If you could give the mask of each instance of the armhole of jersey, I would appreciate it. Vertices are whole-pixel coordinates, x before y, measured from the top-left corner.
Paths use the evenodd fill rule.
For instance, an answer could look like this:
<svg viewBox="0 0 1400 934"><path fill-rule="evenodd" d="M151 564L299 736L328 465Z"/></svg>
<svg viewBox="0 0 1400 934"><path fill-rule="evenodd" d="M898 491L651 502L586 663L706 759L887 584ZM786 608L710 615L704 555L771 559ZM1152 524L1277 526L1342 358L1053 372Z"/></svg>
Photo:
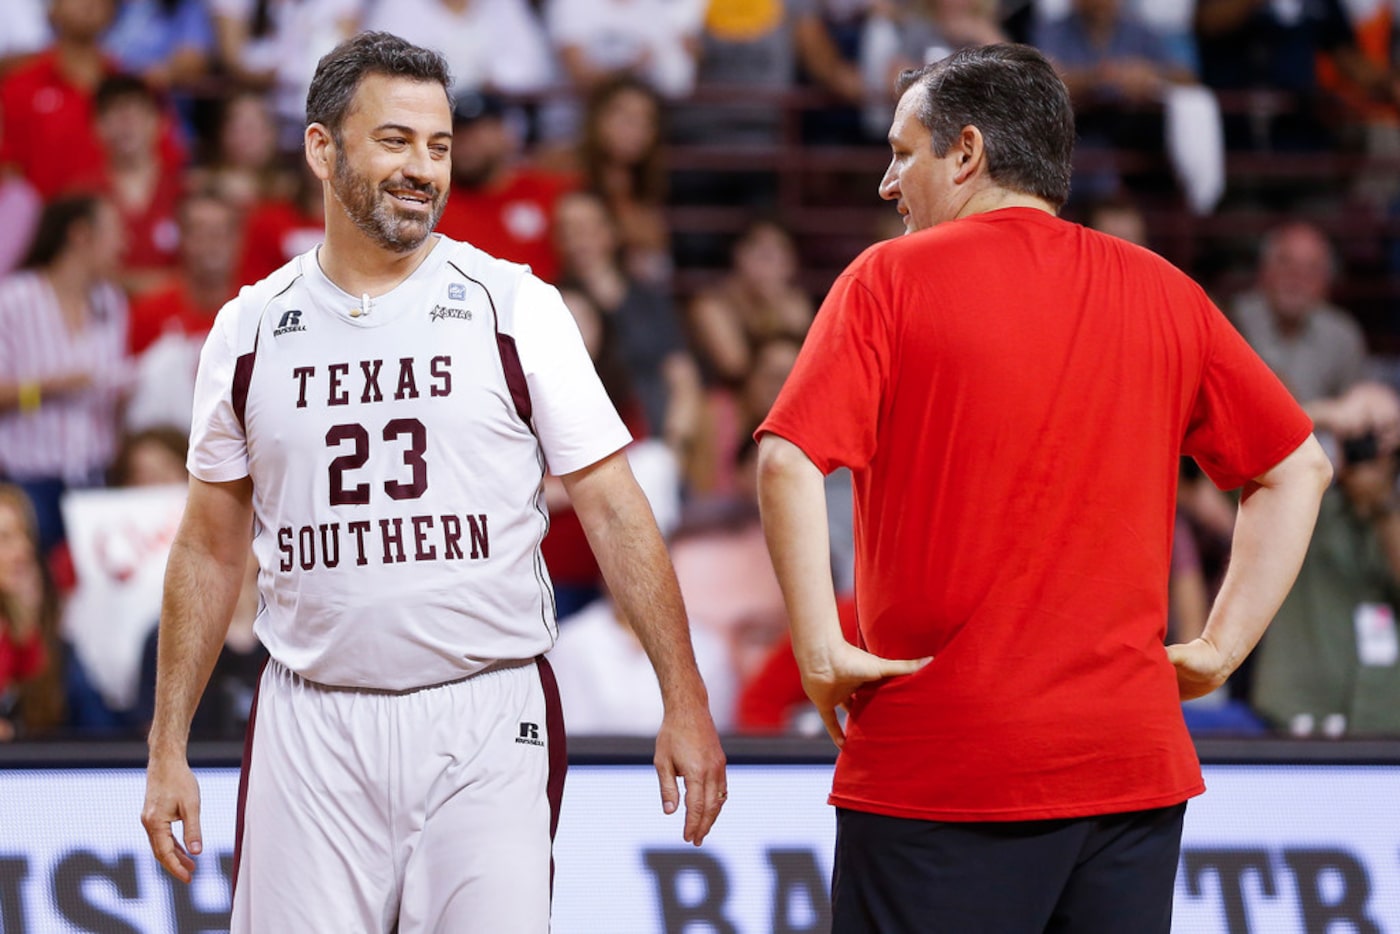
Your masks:
<svg viewBox="0 0 1400 934"><path fill-rule="evenodd" d="M454 262L449 261L449 265L461 276L481 289L491 307L495 325L496 345L504 376L516 413L533 434L532 405L528 385L520 359L514 335L514 294L502 307L496 303L495 298L482 282L469 275Z"/></svg>
<svg viewBox="0 0 1400 934"><path fill-rule="evenodd" d="M246 406L265 314L268 307L288 291L301 277L299 270L289 283L268 299L260 310L255 321L251 348L246 352L239 354L236 359L231 395L231 400L235 415L246 437ZM240 332L240 347L243 343L243 336Z"/></svg>

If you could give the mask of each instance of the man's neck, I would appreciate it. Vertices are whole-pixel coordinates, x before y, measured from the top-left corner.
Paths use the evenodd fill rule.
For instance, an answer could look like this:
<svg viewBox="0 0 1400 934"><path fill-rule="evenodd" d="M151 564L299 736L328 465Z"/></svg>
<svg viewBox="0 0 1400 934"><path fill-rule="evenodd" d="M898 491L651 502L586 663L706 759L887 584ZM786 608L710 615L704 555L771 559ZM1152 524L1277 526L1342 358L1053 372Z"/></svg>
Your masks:
<svg viewBox="0 0 1400 934"><path fill-rule="evenodd" d="M414 272L436 245L437 237L431 235L413 250L402 253L389 250L375 243L366 235L339 209L327 212L325 241L317 253L317 259L322 271L330 281L350 295L377 297L390 291Z"/></svg>
<svg viewBox="0 0 1400 934"><path fill-rule="evenodd" d="M58 70L71 84L89 91L94 90L100 82L105 69L101 49L95 44L81 43L59 39L54 46Z"/></svg>
<svg viewBox="0 0 1400 934"><path fill-rule="evenodd" d="M1050 203L1036 196L999 187L993 185L983 188L972 195L958 213L956 217L961 218L1006 208L1020 207L1033 208L1055 216L1058 212Z"/></svg>

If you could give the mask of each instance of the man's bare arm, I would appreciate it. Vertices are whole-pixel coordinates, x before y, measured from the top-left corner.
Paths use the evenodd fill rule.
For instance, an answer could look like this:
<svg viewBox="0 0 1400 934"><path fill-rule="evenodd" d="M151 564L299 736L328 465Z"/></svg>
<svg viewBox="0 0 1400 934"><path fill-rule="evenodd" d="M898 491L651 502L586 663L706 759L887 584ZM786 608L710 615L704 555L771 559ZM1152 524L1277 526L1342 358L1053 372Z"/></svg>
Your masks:
<svg viewBox="0 0 1400 934"><path fill-rule="evenodd" d="M1233 539L1230 564L1201 636L1187 643L1167 647L1168 656L1176 667L1182 699L1199 697L1223 685L1259 641L1295 581L1310 542L1321 499L1332 478L1332 467L1316 438L1310 436L1299 448L1247 486L1241 499Z"/></svg>
<svg viewBox="0 0 1400 934"><path fill-rule="evenodd" d="M806 693L816 707L833 741L839 746L845 742L837 711L857 689L868 682L918 671L930 659L892 660L881 658L849 644L841 630L830 563L826 504L822 473L800 448L777 435L767 434L759 444L759 492L766 542L786 602L794 652Z"/></svg>
<svg viewBox="0 0 1400 934"><path fill-rule="evenodd" d="M192 478L186 509L168 559L158 641L156 697L153 722L148 739L150 754L147 777L147 795L141 818L158 861L175 877L188 883L194 866L190 855L203 849L199 821L199 792L185 757L190 723L226 635L247 564L252 525L251 482L247 479L225 483L206 483ZM185 849L175 841L171 824L182 821Z"/></svg>
<svg viewBox="0 0 1400 934"><path fill-rule="evenodd" d="M713 824L726 794L725 759L709 710L707 693L695 662L684 604L670 559L649 505L630 468L625 453L618 452L588 467L562 477L618 610L636 634L656 671L665 707L663 723L657 739L656 762L665 810L673 813L679 800L675 779L678 774L685 779L686 818L684 839L699 845Z"/></svg>

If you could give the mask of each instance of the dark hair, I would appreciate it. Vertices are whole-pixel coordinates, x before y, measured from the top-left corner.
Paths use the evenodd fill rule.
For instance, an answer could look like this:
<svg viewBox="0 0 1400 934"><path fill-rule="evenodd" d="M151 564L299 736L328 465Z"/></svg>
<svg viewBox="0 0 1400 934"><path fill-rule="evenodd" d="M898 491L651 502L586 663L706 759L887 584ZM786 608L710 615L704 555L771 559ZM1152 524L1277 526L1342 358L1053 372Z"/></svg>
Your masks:
<svg viewBox="0 0 1400 934"><path fill-rule="evenodd" d="M308 92L306 104L307 125L318 123L326 127L336 141L340 141L341 128L361 82L367 75L376 74L441 85L449 107L453 104L449 91L451 83L449 67L441 54L412 44L390 33L369 31L360 33L342 42L320 59Z"/></svg>
<svg viewBox="0 0 1400 934"><path fill-rule="evenodd" d="M172 426L157 425L123 435L119 442L118 450L108 470L108 481L111 486L127 486L131 483L132 463L136 449L142 445L150 443L162 448L183 466L188 454L188 438L185 432Z"/></svg>
<svg viewBox="0 0 1400 934"><path fill-rule="evenodd" d="M47 267L62 253L69 243L73 227L80 223L93 223L102 200L99 195L88 193L63 195L44 206L36 229L20 268L35 269Z"/></svg>
<svg viewBox="0 0 1400 934"><path fill-rule="evenodd" d="M1039 197L1060 208L1068 200L1075 130L1069 92L1049 61L1037 49L1023 44L1001 43L963 49L937 62L900 75L895 89L902 96L916 86L924 91L924 99L916 111L920 121L930 132L933 152L942 158L956 141L963 128L975 125L983 136L990 178L1005 188Z"/></svg>
<svg viewBox="0 0 1400 934"><path fill-rule="evenodd" d="M660 97L654 89L636 77L621 73L602 82L589 94L586 103L580 154L587 187L598 192L606 192L610 188L605 182L610 156L607 152L600 126L602 116L616 98L627 93L639 93L650 102L656 116L655 139L637 163L626 167L632 195L640 202L658 204L665 200L667 176L662 149L664 108Z"/></svg>
<svg viewBox="0 0 1400 934"><path fill-rule="evenodd" d="M96 88L93 99L93 109L95 114L101 115L111 108L117 102L131 98L141 100L149 104L151 108L158 111L161 105L159 96L154 89L138 76L126 73L117 73L105 77Z"/></svg>

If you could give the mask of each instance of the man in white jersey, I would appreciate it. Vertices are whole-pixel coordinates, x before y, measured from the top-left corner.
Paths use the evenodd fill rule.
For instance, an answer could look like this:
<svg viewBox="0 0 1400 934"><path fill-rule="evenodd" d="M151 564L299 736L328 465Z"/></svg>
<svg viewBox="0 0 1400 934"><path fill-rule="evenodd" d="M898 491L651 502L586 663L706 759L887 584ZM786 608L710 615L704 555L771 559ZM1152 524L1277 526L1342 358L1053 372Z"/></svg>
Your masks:
<svg viewBox="0 0 1400 934"><path fill-rule="evenodd" d="M188 505L167 566L144 822L158 861L175 877L188 882L201 846L198 788L185 756L188 727L232 612L250 529L264 604L255 627L270 654L250 723L240 792L232 923L233 931L545 931L549 923L553 841L566 752L557 689L543 655L556 635L551 587L539 550L547 525L541 482L546 469L563 478L614 596L646 646L667 702L655 758L666 813L680 805L676 777L684 777L685 840L700 844L726 798L724 760L690 645L684 608L656 522L621 450L630 439L605 395L559 293L522 268L432 233L449 190L452 120L442 57L387 34L365 32L323 58L307 98L306 160L322 182L327 205L325 242L242 293L220 312L202 355L196 391Z"/></svg>

